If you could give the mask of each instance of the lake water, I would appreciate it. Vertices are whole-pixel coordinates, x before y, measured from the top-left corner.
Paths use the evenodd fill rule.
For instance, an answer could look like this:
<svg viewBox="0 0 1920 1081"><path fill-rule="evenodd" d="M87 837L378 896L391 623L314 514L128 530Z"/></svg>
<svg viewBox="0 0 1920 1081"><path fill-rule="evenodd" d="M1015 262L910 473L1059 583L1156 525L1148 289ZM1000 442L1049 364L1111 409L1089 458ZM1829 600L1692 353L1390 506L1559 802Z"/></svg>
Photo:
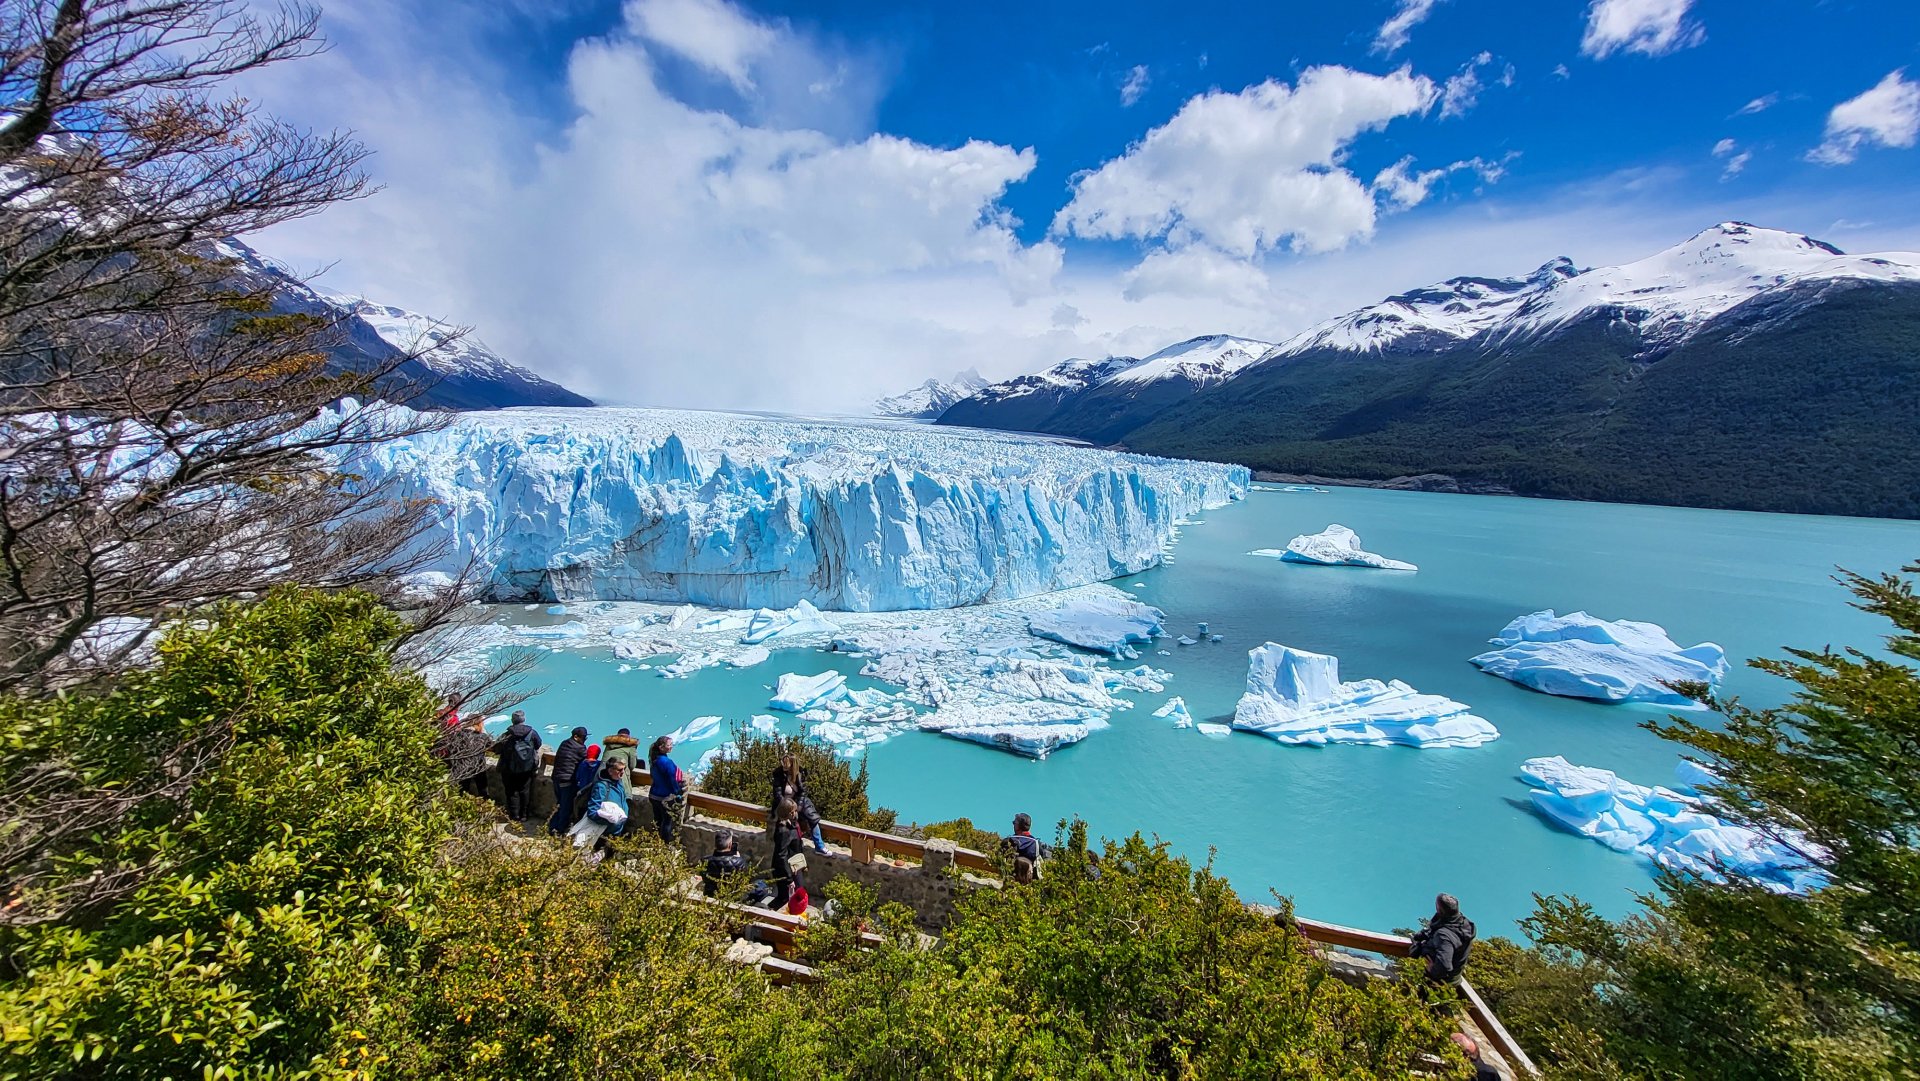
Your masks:
<svg viewBox="0 0 1920 1081"><path fill-rule="evenodd" d="M1392 678L1466 702L1500 729L1501 739L1478 749L1286 747L1247 733L1212 739L1149 716L1166 695L1130 695L1139 708L1113 716L1113 727L1039 762L922 732L903 734L869 751L873 798L917 822L965 816L996 830L1023 809L1049 834L1055 821L1077 814L1108 837L1140 831L1217 866L1250 901L1290 894L1302 915L1380 930L1413 925L1439 890L1455 893L1485 934L1511 933L1538 893L1575 893L1608 914L1625 914L1652 882L1648 865L1552 827L1533 813L1516 769L1528 757L1559 754L1642 783L1667 783L1678 753L1637 723L1666 711L1553 698L1480 673L1467 661L1514 616L1544 608L1661 623L1683 645L1715 640L1736 664L1725 689L1756 705L1784 701L1788 686L1741 663L1791 646L1877 646L1886 625L1847 606L1848 594L1830 579L1836 566L1878 574L1920 557L1920 523L1346 489L1321 494L1258 492L1186 529L1169 565L1115 582L1165 611L1176 634L1203 620L1226 639L1144 658L1175 675L1166 692L1183 696L1196 720L1228 721L1244 684L1248 649L1268 640L1338 656L1343 679ZM793 649L752 670L707 669L680 681L618 670L608 653L547 653L539 678L551 687L525 705L537 723L584 724L598 737L623 724L652 735L710 713L741 721L766 709L767 687L779 672L858 671L859 659ZM1418 573L1299 566L1244 554L1338 522L1356 530L1368 550L1418 564Z"/></svg>

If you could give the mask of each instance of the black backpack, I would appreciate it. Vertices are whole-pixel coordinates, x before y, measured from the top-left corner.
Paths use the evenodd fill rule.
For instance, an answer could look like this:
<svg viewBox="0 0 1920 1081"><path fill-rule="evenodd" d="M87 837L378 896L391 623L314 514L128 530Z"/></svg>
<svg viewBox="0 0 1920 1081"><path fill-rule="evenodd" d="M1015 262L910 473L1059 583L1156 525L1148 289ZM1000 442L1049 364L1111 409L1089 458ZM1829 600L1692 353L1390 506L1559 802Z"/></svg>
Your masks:
<svg viewBox="0 0 1920 1081"><path fill-rule="evenodd" d="M540 743L538 735L530 729L524 737L516 739L510 748L515 767L511 772L522 773L529 773L537 770L539 763L539 751Z"/></svg>

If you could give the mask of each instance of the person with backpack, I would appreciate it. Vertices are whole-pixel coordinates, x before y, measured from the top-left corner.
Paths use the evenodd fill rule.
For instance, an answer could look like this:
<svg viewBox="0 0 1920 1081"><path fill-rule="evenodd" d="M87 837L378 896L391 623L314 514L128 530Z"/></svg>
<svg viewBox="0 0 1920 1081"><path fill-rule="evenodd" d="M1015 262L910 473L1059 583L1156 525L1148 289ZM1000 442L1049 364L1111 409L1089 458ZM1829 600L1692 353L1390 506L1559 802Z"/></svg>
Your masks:
<svg viewBox="0 0 1920 1081"><path fill-rule="evenodd" d="M1015 883L1026 884L1036 879L1043 853L1043 849L1038 839L1031 834L1031 816L1023 812L1016 814L1013 820L1014 834L1003 839L1001 849L1008 853L1013 861L1012 873Z"/></svg>
<svg viewBox="0 0 1920 1081"><path fill-rule="evenodd" d="M715 897L719 887L725 880L743 873L748 866L744 854L739 851L737 842L731 830L720 830L716 837L714 849L705 862L701 874L703 891L707 897Z"/></svg>
<svg viewBox="0 0 1920 1081"><path fill-rule="evenodd" d="M650 781L649 799L657 830L662 840L670 845L674 842L678 816L685 803L686 775L669 756L674 744L672 737L668 735L657 738L650 747L648 754Z"/></svg>
<svg viewBox="0 0 1920 1081"><path fill-rule="evenodd" d="M769 882L774 888L775 894L771 908L778 909L787 907L795 891L804 889L804 873L807 867L804 844L800 830L798 806L792 801L783 799L776 806Z"/></svg>
<svg viewBox="0 0 1920 1081"><path fill-rule="evenodd" d="M1427 960L1426 977L1433 984L1451 983L1459 977L1467 963L1471 945L1475 937L1475 925L1461 914L1458 899L1443 892L1436 897L1434 914L1423 929L1413 935L1410 956Z"/></svg>
<svg viewBox="0 0 1920 1081"><path fill-rule="evenodd" d="M551 781L554 794L554 811L548 822L549 831L556 834L564 833L574 822L573 806L580 789L576 785L575 774L587 758L586 748L587 728L575 727L567 738L557 747L551 770Z"/></svg>
<svg viewBox="0 0 1920 1081"><path fill-rule="evenodd" d="M515 822L524 824L527 818L531 783L539 768L541 741L539 734L526 722L524 710L515 710L506 731L493 747L493 751L499 758L499 767L505 791L504 800L507 816Z"/></svg>

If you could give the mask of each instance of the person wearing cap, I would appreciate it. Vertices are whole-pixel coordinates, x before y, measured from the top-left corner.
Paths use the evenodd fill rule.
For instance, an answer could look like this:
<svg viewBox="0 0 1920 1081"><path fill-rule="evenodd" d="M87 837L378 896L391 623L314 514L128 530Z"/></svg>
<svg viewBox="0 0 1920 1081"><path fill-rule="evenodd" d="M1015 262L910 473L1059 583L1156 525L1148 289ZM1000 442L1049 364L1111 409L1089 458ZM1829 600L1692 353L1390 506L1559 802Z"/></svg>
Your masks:
<svg viewBox="0 0 1920 1081"><path fill-rule="evenodd" d="M565 833L574 822L573 807L577 793L575 775L586 756L587 728L575 727L567 738L556 749L551 770L551 780L555 803L554 812L548 822L549 831L556 834Z"/></svg>
<svg viewBox="0 0 1920 1081"><path fill-rule="evenodd" d="M1443 892L1436 897L1435 912L1424 929L1414 934L1409 955L1427 960L1426 978L1434 984L1450 983L1458 978L1465 967L1475 934L1475 925L1461 914L1458 899Z"/></svg>

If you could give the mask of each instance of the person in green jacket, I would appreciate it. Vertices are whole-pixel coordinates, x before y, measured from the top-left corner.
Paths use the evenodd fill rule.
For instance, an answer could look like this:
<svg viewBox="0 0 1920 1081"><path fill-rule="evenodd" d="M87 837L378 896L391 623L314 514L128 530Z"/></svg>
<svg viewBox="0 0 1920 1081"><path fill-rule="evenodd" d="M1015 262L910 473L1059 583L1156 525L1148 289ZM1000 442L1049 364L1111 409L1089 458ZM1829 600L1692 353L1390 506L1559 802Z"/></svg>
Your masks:
<svg viewBox="0 0 1920 1081"><path fill-rule="evenodd" d="M630 793L631 780L639 766L639 741L632 736L629 729L623 727L614 735L607 737L602 741L603 749L602 765L617 761L623 763L623 784Z"/></svg>

